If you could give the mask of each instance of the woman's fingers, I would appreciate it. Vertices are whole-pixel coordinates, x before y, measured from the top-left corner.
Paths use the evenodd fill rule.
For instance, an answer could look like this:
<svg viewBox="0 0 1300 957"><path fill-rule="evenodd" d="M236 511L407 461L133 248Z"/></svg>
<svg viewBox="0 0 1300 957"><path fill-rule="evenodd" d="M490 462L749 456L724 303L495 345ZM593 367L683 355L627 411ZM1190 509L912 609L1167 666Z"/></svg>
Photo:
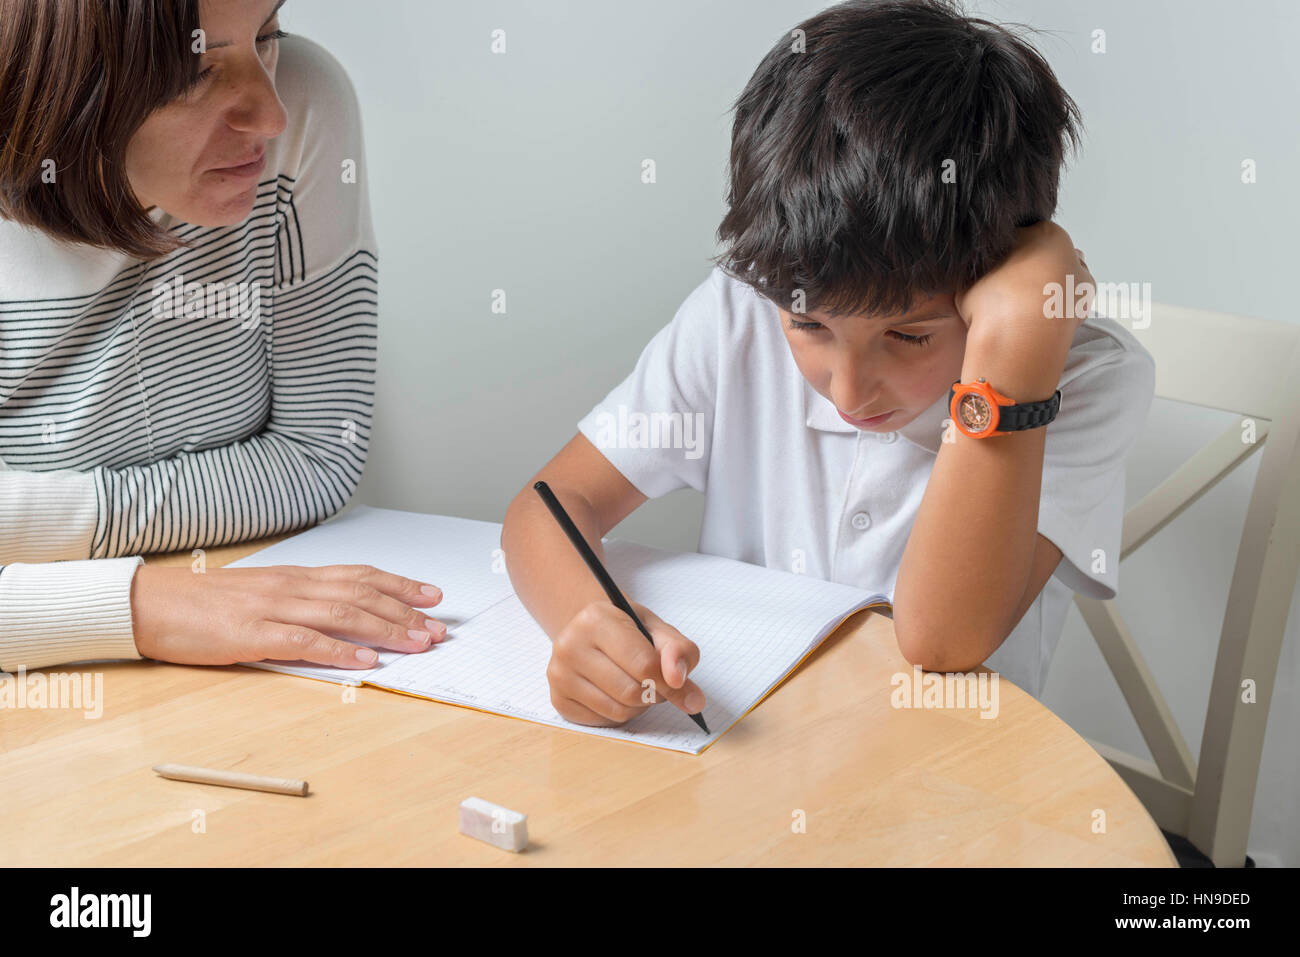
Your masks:
<svg viewBox="0 0 1300 957"><path fill-rule="evenodd" d="M296 624L264 621L254 634L254 660L302 661L348 669L364 669L374 667L378 660L378 654L375 650L332 638L313 629Z"/></svg>
<svg viewBox="0 0 1300 957"><path fill-rule="evenodd" d="M432 635L426 631L408 628L375 615L350 601L305 599L292 596L286 596L276 601L275 620L302 626L314 630L361 640L369 644L404 653L420 652L428 649L432 642Z"/></svg>
<svg viewBox="0 0 1300 957"><path fill-rule="evenodd" d="M326 581L306 579L297 582L293 592L294 597L306 599L348 602L376 616L408 630L429 634L434 643L444 640L447 633L446 625L429 617L399 600L381 592L370 585L351 581Z"/></svg>
<svg viewBox="0 0 1300 957"><path fill-rule="evenodd" d="M368 585L413 607L428 607L438 604L442 599L442 592L437 586L383 571L369 565L334 565L318 567L294 566L284 566L306 577L321 581L352 581Z"/></svg>

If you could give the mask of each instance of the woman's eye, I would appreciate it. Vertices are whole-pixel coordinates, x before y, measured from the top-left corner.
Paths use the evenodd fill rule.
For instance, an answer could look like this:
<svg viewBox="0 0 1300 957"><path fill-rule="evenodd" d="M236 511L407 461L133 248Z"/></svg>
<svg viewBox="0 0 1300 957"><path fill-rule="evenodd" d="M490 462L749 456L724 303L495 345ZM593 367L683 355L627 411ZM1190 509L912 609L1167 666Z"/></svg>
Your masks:
<svg viewBox="0 0 1300 957"><path fill-rule="evenodd" d="M181 91L180 96L185 96L193 93L213 72L213 67L207 67L199 72L190 83L187 84Z"/></svg>
<svg viewBox="0 0 1300 957"><path fill-rule="evenodd" d="M800 321L790 318L790 325L792 329L809 330L815 330L823 327L821 323L815 322Z"/></svg>
<svg viewBox="0 0 1300 957"><path fill-rule="evenodd" d="M269 33L258 36L255 41L259 47L265 46L273 42L286 38L289 33L278 29ZM209 66L198 73L191 84L182 91L182 95L192 92L203 82L209 78L214 71L213 67Z"/></svg>

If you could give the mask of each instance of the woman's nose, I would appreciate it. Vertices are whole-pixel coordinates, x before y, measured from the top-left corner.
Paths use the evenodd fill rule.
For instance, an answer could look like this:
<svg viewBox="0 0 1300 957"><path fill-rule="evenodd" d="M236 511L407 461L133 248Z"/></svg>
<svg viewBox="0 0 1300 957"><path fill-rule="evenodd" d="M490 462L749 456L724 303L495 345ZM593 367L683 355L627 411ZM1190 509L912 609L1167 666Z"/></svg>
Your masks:
<svg viewBox="0 0 1300 957"><path fill-rule="evenodd" d="M276 92L273 79L260 64L247 77L242 79L238 99L229 112L227 122L233 128L242 132L253 133L267 139L273 138L282 132L287 124L287 113Z"/></svg>

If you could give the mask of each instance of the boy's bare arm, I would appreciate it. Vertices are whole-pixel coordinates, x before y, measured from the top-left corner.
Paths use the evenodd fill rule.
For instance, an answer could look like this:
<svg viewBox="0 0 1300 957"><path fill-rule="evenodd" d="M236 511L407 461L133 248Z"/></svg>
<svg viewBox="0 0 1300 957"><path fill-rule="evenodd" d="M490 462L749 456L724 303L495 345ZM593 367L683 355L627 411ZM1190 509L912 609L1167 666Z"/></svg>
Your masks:
<svg viewBox="0 0 1300 957"><path fill-rule="evenodd" d="M699 664L699 647L628 594L628 598L653 639L653 648L626 614L613 605L531 485L539 479L545 480L596 553L604 560L600 537L647 499L580 433L517 494L507 512L502 538L508 571L518 597L553 641L547 676L552 703L563 718L587 725L610 726L626 722L663 699L692 715L707 703L699 687L686 676Z"/></svg>
<svg viewBox="0 0 1300 957"><path fill-rule="evenodd" d="M979 440L953 430L955 441L942 443L899 568L895 591L894 622L900 649L910 662L935 671L970 671L999 647L1039 593L1062 557L1058 548L1036 532L1047 426ZM1066 231L1049 222L1021 230L1021 239L1007 260L957 298L958 309L969 324L961 381L968 382L982 376L1000 392L1022 402L1049 398L1058 386L1073 337L1082 317L1047 318L1043 308L1043 287L1046 282L1064 282L1067 272L1091 284L1092 277L1078 260Z"/></svg>
<svg viewBox="0 0 1300 957"><path fill-rule="evenodd" d="M537 480L545 480L597 555L604 561L601 537L647 500L580 432L530 480L507 509L502 536L502 546L511 582L522 603L552 639L586 605L606 598L603 590L531 485Z"/></svg>

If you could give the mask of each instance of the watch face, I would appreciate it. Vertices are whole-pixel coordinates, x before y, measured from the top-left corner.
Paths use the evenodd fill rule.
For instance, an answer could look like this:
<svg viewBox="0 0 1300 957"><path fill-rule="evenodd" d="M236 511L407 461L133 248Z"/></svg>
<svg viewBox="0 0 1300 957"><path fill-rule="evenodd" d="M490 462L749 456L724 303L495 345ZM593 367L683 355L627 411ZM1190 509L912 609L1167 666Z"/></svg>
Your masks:
<svg viewBox="0 0 1300 957"><path fill-rule="evenodd" d="M972 432L980 432L987 428L991 420L991 413L988 401L983 395L976 393L966 393L958 403L958 414L963 425Z"/></svg>

